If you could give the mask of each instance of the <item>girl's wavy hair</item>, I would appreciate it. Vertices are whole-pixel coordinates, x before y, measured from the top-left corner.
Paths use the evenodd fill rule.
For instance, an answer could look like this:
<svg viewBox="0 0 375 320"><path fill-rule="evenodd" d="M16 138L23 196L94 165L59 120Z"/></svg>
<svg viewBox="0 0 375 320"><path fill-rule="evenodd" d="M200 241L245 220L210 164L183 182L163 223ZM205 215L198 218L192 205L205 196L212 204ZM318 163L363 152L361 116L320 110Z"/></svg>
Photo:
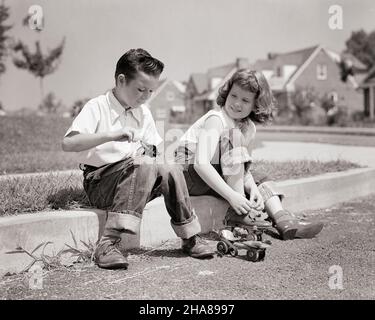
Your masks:
<svg viewBox="0 0 375 320"><path fill-rule="evenodd" d="M228 95L233 85L236 84L242 88L256 94L255 97L254 110L252 110L249 116L241 121L251 120L258 123L265 123L270 122L273 118L273 112L276 110L275 99L266 79L262 73L254 70L246 69L240 69L233 74L232 76L219 90L218 96L216 101L218 105L222 107L224 106Z"/></svg>

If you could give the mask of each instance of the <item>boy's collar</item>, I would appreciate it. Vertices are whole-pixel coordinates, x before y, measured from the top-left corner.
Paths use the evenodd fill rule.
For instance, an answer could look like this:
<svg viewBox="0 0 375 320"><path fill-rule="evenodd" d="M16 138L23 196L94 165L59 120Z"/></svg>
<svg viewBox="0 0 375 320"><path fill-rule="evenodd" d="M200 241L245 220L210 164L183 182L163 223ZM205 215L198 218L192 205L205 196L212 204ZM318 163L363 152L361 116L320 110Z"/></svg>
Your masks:
<svg viewBox="0 0 375 320"><path fill-rule="evenodd" d="M109 92L109 100L111 108L110 113L111 113L111 117L112 125L120 115L124 112L131 112L134 117L138 122L139 123L141 123L142 117L142 111L141 106L136 108L127 107L129 106L124 107L115 96L112 89Z"/></svg>

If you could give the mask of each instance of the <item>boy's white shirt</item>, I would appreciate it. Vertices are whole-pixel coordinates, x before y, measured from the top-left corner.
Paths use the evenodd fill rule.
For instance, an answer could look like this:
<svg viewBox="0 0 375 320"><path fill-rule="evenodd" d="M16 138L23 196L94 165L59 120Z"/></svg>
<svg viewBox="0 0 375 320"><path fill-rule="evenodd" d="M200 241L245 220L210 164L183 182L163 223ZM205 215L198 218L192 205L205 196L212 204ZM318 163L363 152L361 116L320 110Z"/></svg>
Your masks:
<svg viewBox="0 0 375 320"><path fill-rule="evenodd" d="M100 133L116 131L125 127L132 128L137 130L137 137L143 142L157 146L163 141L156 128L154 120L148 107L144 105L126 111L125 109L116 98L110 89L105 95L101 95L87 102L81 111L73 121L65 136L74 131L81 133ZM85 164L98 167L106 164L115 162L134 155L141 146L140 142L116 141L112 141L97 146L93 148L83 151L77 153L79 163Z"/></svg>

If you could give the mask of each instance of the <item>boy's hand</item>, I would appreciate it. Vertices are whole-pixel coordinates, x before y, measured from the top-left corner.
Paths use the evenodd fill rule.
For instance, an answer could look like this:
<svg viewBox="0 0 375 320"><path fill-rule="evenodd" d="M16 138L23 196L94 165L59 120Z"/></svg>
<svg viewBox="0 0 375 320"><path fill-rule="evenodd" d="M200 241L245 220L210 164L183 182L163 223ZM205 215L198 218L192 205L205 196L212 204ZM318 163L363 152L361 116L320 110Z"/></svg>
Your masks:
<svg viewBox="0 0 375 320"><path fill-rule="evenodd" d="M140 140L137 130L130 128L123 128L123 129L116 131L110 133L112 141L124 141L135 142Z"/></svg>

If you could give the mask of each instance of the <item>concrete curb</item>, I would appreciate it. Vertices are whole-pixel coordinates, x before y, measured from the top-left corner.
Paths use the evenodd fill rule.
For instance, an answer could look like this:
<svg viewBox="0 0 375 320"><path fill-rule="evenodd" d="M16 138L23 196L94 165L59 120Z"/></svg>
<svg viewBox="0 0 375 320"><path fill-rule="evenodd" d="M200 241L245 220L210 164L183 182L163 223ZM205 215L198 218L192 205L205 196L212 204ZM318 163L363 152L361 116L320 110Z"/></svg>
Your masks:
<svg viewBox="0 0 375 320"><path fill-rule="evenodd" d="M318 126L304 126L282 125L276 125L272 124L268 126L258 125L257 129L258 132L289 132L320 133L331 134L352 135L356 135L375 136L375 127L340 127ZM189 125L183 124L173 124L173 128L182 130L186 131Z"/></svg>
<svg viewBox="0 0 375 320"><path fill-rule="evenodd" d="M38 244L50 241L54 242L46 248L45 254L56 254L68 244L74 247L74 243L71 233L73 233L80 248L84 247L80 241L91 242L95 243L102 231L107 214L101 210L84 209L73 211L66 211L44 212L0 218L0 277L6 273L20 272L33 260L25 254L5 254L20 246L31 252ZM284 203L284 207L294 212L310 209L315 209L327 207L337 203L368 195L375 192L375 168L359 168L343 172L329 173L314 177L278 182L277 184L287 195ZM125 235L122 243L124 248L153 247L161 245L165 241L177 238L170 224L170 218L166 210L162 196L148 203L143 214L143 218L139 235ZM223 218L229 205L226 201L207 196L192 197L192 204L199 219L204 233L221 227ZM35 252L38 257L41 253L41 249Z"/></svg>
<svg viewBox="0 0 375 320"><path fill-rule="evenodd" d="M349 135L371 136L375 136L375 128L365 128L359 127L361 128L351 127L335 127L313 126L282 126L272 125L267 127L265 126L257 126L257 132L284 132L307 133L317 133L328 134Z"/></svg>

